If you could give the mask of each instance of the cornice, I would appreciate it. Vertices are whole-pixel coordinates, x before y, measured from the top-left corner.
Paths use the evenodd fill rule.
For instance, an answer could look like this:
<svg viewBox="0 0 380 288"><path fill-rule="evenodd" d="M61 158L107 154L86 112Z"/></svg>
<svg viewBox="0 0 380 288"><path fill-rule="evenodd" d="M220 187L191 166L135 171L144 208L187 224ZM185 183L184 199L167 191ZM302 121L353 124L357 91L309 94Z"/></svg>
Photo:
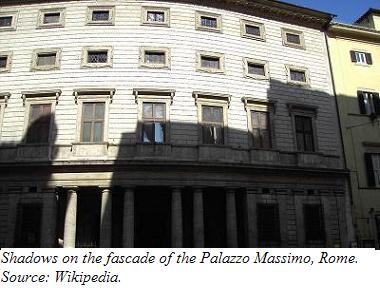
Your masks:
<svg viewBox="0 0 380 288"><path fill-rule="evenodd" d="M332 23L328 29L328 33L329 37L342 37L349 38L355 40L364 40L371 41L376 43L380 42L380 31L366 27L362 26L345 24L341 23Z"/></svg>

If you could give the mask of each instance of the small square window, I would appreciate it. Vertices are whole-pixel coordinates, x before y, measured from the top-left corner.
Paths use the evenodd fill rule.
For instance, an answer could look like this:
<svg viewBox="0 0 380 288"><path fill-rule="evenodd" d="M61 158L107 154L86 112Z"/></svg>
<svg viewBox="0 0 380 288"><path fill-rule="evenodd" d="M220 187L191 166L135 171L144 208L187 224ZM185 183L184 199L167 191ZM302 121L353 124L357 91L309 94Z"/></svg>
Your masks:
<svg viewBox="0 0 380 288"><path fill-rule="evenodd" d="M169 68L169 49L165 48L146 48L142 47L140 53L140 66L150 68Z"/></svg>
<svg viewBox="0 0 380 288"><path fill-rule="evenodd" d="M302 82L306 82L306 75L305 71L290 70L290 77L291 81Z"/></svg>
<svg viewBox="0 0 380 288"><path fill-rule="evenodd" d="M250 21L246 20L241 20L241 33L242 37L247 38L258 40L265 41L265 33L264 24Z"/></svg>
<svg viewBox="0 0 380 288"><path fill-rule="evenodd" d="M0 27L11 27L12 25L12 21L13 17L11 16L0 16Z"/></svg>
<svg viewBox="0 0 380 288"><path fill-rule="evenodd" d="M200 52L199 54L198 52L198 61L197 70L206 72L217 73L224 73L224 56L223 54L215 53L204 53Z"/></svg>
<svg viewBox="0 0 380 288"><path fill-rule="evenodd" d="M85 47L83 50L82 63L82 67L95 68L108 67L112 67L112 48L110 47Z"/></svg>
<svg viewBox="0 0 380 288"><path fill-rule="evenodd" d="M358 64L367 65L372 65L373 63L372 57L371 53L355 51L350 51L351 57L351 61Z"/></svg>
<svg viewBox="0 0 380 288"><path fill-rule="evenodd" d="M7 67L8 57L9 56L4 56L0 55L0 69L5 69Z"/></svg>
<svg viewBox="0 0 380 288"><path fill-rule="evenodd" d="M62 9L44 9L39 11L37 26L39 28L54 28L63 27L64 25L65 9L61 8Z"/></svg>
<svg viewBox="0 0 380 288"><path fill-rule="evenodd" d="M215 32L221 32L222 30L222 19L220 14L216 14L204 12L201 12L197 11L196 14L196 28L197 30L201 30Z"/></svg>
<svg viewBox="0 0 380 288"><path fill-rule="evenodd" d="M248 77L252 78L266 80L264 79L269 79L269 74L268 63L265 61L250 59L246 58L244 59L245 67L245 76Z"/></svg>
<svg viewBox="0 0 380 288"><path fill-rule="evenodd" d="M95 6L93 7L88 7L87 18L87 25L114 25L115 6Z"/></svg>
<svg viewBox="0 0 380 288"><path fill-rule="evenodd" d="M0 52L0 73L3 72L9 72L11 68L11 55L13 55L9 52Z"/></svg>
<svg viewBox="0 0 380 288"><path fill-rule="evenodd" d="M283 28L282 31L283 45L286 46L290 47L295 48L305 49L305 44L303 32L294 30L288 29Z"/></svg>
<svg viewBox="0 0 380 288"><path fill-rule="evenodd" d="M169 8L161 7L142 7L142 24L146 25L157 26L164 26L168 27L169 26L170 16L170 12Z"/></svg>
<svg viewBox="0 0 380 288"><path fill-rule="evenodd" d="M0 32L3 31L9 31L16 30L16 26L17 22L18 14L17 12L6 12L8 13L2 12L4 13L0 13Z"/></svg>
<svg viewBox="0 0 380 288"><path fill-rule="evenodd" d="M32 61L32 71L35 70L50 70L59 69L60 65L60 56L61 52L60 49L38 49L40 50L35 50L34 53Z"/></svg>
<svg viewBox="0 0 380 288"><path fill-rule="evenodd" d="M309 85L310 83L308 72L309 71L305 68L296 67L290 66L286 66L288 78L288 83L296 84L301 85Z"/></svg>

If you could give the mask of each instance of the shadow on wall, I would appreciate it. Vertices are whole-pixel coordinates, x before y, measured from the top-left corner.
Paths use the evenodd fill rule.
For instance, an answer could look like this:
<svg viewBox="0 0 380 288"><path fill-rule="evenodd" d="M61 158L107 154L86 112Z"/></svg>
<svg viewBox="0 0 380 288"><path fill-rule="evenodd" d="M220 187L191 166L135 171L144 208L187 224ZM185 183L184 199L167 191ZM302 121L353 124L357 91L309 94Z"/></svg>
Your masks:
<svg viewBox="0 0 380 288"><path fill-rule="evenodd" d="M173 247L173 235L179 231L173 228L173 216L179 215L183 226L180 242L186 247L194 247L196 235L194 228L199 219L194 216L194 194L199 186L203 189L202 197L204 208L204 246L209 247L230 247L230 241L235 241L236 246L245 247L249 246L246 189L259 183L270 186L275 175L277 183L305 185L336 177L329 171L342 169L337 117L333 95L298 86L271 80L261 93L265 98L247 96L239 104L234 100L228 105L229 98L219 94L198 93L202 124L167 122L165 107L160 101L146 101L142 106L143 118L132 133L122 133L121 145L103 144L109 157L115 161L78 166L68 162L61 166L51 165L57 156L56 151L67 148L54 146L57 129L53 115L42 116L31 124L24 139L13 149L3 142L0 155L17 160L2 164L2 177L20 175L20 183L9 183L10 206L18 210L14 219L7 220L7 215L1 215L1 222L14 223L15 230L13 239L3 241L4 247L11 245L18 247L47 247L60 246L64 238L67 200L67 189L50 187L51 173L112 172L111 186L100 193L100 188L91 183L77 189L76 247L122 247L127 245L137 247ZM235 109L241 112L246 104L250 132L229 127L226 112L232 120ZM230 215L227 209L229 187L235 187L234 206L237 229L237 239L230 239ZM38 142L46 137L43 131L49 126L52 136L49 144ZM173 187L177 187L182 195L182 203L174 200ZM91 156L93 144L80 147ZM29 183L36 183L27 192L21 189ZM69 151L75 159L77 152L71 147ZM326 173L318 174L321 168L327 168ZM27 193L33 194L33 200L28 200ZM291 172L284 170L290 167L297 167ZM243 95L256 94L244 90ZM280 241L271 246L283 246ZM259 246L271 245L264 241ZM179 208L183 214L174 214ZM202 100L206 100L208 104L202 105Z"/></svg>

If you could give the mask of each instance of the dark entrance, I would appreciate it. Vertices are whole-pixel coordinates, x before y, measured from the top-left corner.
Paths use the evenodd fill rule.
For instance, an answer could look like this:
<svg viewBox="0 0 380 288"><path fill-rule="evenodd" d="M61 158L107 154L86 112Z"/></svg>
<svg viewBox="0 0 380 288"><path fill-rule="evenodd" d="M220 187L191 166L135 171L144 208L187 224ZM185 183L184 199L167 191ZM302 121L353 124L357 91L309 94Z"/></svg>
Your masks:
<svg viewBox="0 0 380 288"><path fill-rule="evenodd" d="M15 248L39 248L41 245L40 241L41 231L42 204L36 203L27 204L20 204L18 208L16 231Z"/></svg>
<svg viewBox="0 0 380 288"><path fill-rule="evenodd" d="M147 187L143 188L137 188L135 191L135 247L140 248L168 248L171 244L171 193L168 188L158 187Z"/></svg>

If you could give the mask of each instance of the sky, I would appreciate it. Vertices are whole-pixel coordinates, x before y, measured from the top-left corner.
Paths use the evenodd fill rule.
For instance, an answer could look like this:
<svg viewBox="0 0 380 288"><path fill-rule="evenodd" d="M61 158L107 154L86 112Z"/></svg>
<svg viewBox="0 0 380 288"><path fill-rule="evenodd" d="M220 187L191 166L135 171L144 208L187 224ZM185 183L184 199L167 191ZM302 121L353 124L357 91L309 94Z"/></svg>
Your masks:
<svg viewBox="0 0 380 288"><path fill-rule="evenodd" d="M337 15L338 16L334 20L345 23L352 23L356 20L370 8L375 8L380 9L380 0L281 0L281 1L322 11Z"/></svg>

